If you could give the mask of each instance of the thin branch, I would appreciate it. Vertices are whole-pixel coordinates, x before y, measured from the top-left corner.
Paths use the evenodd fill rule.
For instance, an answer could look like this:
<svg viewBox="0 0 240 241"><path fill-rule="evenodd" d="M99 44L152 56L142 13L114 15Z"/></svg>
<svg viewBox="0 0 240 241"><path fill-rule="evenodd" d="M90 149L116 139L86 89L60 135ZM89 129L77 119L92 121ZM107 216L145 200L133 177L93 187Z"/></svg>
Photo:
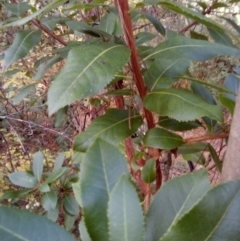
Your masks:
<svg viewBox="0 0 240 241"><path fill-rule="evenodd" d="M183 29L178 32L182 34L184 33L192 27L199 24L197 21L195 21L193 22L187 26L183 28ZM212 12L212 8L213 4L216 4L214 3L218 2L218 0L214 0L210 6L204 10L202 11L202 15L210 14Z"/></svg>
<svg viewBox="0 0 240 241"><path fill-rule="evenodd" d="M8 154L9 156L9 160L12 171L13 173L15 171L14 164L13 166L12 158L8 143L3 134L0 132L1 135L4 141L7 145Z"/></svg>
<svg viewBox="0 0 240 241"><path fill-rule="evenodd" d="M68 137L64 135L64 133L56 131L52 129L46 127L39 124L34 123L34 122L22 120L23 119L19 119L7 116L0 116L0 119L13 120L21 123L25 123L30 125L37 126L44 129L46 131L50 132L54 134L59 135L67 139L72 143L74 141Z"/></svg>
<svg viewBox="0 0 240 241"><path fill-rule="evenodd" d="M198 137L193 137L184 139L184 142L188 144L189 144L201 141L205 141L219 139L224 139L229 137L229 133L219 133L221 134L213 135L206 135Z"/></svg>
<svg viewBox="0 0 240 241"><path fill-rule="evenodd" d="M66 46L67 44L64 40L55 34L49 29L43 25L37 20L36 19L32 19L31 22L33 24L37 27L45 32L54 39L56 40L63 45Z"/></svg>

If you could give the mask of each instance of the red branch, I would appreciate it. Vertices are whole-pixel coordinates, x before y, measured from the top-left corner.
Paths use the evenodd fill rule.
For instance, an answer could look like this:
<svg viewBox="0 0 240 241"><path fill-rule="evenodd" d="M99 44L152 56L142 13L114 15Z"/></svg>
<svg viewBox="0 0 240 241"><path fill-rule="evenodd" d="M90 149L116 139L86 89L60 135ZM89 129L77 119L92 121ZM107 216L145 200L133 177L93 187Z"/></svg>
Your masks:
<svg viewBox="0 0 240 241"><path fill-rule="evenodd" d="M65 46L68 44L65 41L55 34L49 29L43 25L37 20L36 19L32 19L31 22L33 24L37 27L45 32L54 39L56 40L63 45Z"/></svg>

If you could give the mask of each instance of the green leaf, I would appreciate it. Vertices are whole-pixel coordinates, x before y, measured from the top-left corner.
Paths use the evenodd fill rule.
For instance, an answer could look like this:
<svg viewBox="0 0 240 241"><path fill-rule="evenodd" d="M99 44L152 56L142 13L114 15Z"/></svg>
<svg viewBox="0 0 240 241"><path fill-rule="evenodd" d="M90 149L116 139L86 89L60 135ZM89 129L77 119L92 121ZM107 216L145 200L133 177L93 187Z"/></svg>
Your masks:
<svg viewBox="0 0 240 241"><path fill-rule="evenodd" d="M54 125L57 128L62 127L62 126L67 119L68 117L67 115L68 109L67 105L66 107L62 108L57 111Z"/></svg>
<svg viewBox="0 0 240 241"><path fill-rule="evenodd" d="M64 59L61 56L57 55L56 55L52 57L47 57L44 62L41 63L38 67L38 68L37 72L33 78L36 82L36 80L40 80L44 75L48 69L52 67L54 65Z"/></svg>
<svg viewBox="0 0 240 241"><path fill-rule="evenodd" d="M228 22L239 34L240 32L240 26L237 24L236 23L234 20L223 17L222 18Z"/></svg>
<svg viewBox="0 0 240 241"><path fill-rule="evenodd" d="M162 88L167 88L171 86L172 84L178 80L180 76L184 75L188 70L190 63L187 59L157 59L150 65L149 69L144 76L145 81L147 86L150 91L156 90Z"/></svg>
<svg viewBox="0 0 240 241"><path fill-rule="evenodd" d="M47 183L51 183L58 179L59 178L66 173L69 169L70 168L62 167L56 170L47 177L46 182Z"/></svg>
<svg viewBox="0 0 240 241"><path fill-rule="evenodd" d="M52 191L50 192L48 192L42 195L41 202L41 204L46 211L50 211L55 209L57 205L58 197L56 193Z"/></svg>
<svg viewBox="0 0 240 241"><path fill-rule="evenodd" d="M46 182L42 183L39 187L39 191L43 193L48 192L50 192L50 188L48 184Z"/></svg>
<svg viewBox="0 0 240 241"><path fill-rule="evenodd" d="M235 107L235 101L232 101L234 100L227 98L229 97L226 97L222 94L219 95L219 100L221 104L227 108L233 117L233 115Z"/></svg>
<svg viewBox="0 0 240 241"><path fill-rule="evenodd" d="M156 160L154 158L147 160L147 161L143 168L141 172L141 178L147 183L151 183L155 180L156 174Z"/></svg>
<svg viewBox="0 0 240 241"><path fill-rule="evenodd" d="M135 35L136 45L140 45L152 40L156 37L156 35L148 32L140 32Z"/></svg>
<svg viewBox="0 0 240 241"><path fill-rule="evenodd" d="M68 25L70 29L81 32L85 34L87 34L94 37L107 37L105 38L110 39L111 37L111 35L106 32L102 30L100 30L96 28L92 27L85 23L77 21L68 21L66 24Z"/></svg>
<svg viewBox="0 0 240 241"><path fill-rule="evenodd" d="M184 79L189 80L192 82L196 83L197 84L201 84L199 85L200 87L203 86L206 90L206 86L208 88L212 88L217 90L221 92L231 93L232 95L232 92L227 89L223 87L218 84L210 83L212 82L207 82L203 80L198 79L193 77L188 76L190 75L186 75L181 77ZM207 88L207 90L211 95L211 93ZM201 96L201 94L198 95ZM203 97L205 98L204 95ZM212 99L214 99L213 97Z"/></svg>
<svg viewBox="0 0 240 241"><path fill-rule="evenodd" d="M200 142L196 142L198 143L189 144L185 144L179 147L178 150L178 154L183 154L181 155L193 153L197 152L208 151L208 143Z"/></svg>
<svg viewBox="0 0 240 241"><path fill-rule="evenodd" d="M240 84L240 78L233 74L228 74L224 82L224 87L229 90L233 92L231 93L236 93L234 94L230 94L226 93L222 94L225 95L223 96L235 102L236 100L236 98Z"/></svg>
<svg viewBox="0 0 240 241"><path fill-rule="evenodd" d="M123 175L111 193L109 203L108 215L109 223L109 231L110 241L143 241L144 221L143 214L137 193L133 185L130 181L128 175Z"/></svg>
<svg viewBox="0 0 240 241"><path fill-rule="evenodd" d="M224 3L219 2L215 2L211 5L211 9L215 9L223 7L228 7L228 5Z"/></svg>
<svg viewBox="0 0 240 241"><path fill-rule="evenodd" d="M208 116L220 122L223 122L222 112L220 107L216 105L211 105L209 104L201 98L188 91L179 89L163 89L147 94L144 100L144 106L148 109L159 114L164 116L168 116L175 119L179 121L189 121L200 118L204 116Z"/></svg>
<svg viewBox="0 0 240 241"><path fill-rule="evenodd" d="M204 99L210 104L215 105L216 103L215 99L214 99L212 94L207 87L202 84L193 82L191 85L191 89L193 90L193 93L199 96ZM213 132L212 131L214 127L217 123L217 121L211 118L207 117L203 117L203 119L209 131L209 132Z"/></svg>
<svg viewBox="0 0 240 241"><path fill-rule="evenodd" d="M184 143L182 137L178 135L161 128L155 128L148 130L143 140L144 144L151 147L163 149L169 149L167 150L173 149L180 146Z"/></svg>
<svg viewBox="0 0 240 241"><path fill-rule="evenodd" d="M46 17L42 19L41 20L41 24L45 25L48 28L52 31L56 30L55 29L57 24L61 24L62 25L66 23L67 21L71 21L70 20L69 18L61 17L57 17L55 16L53 17L49 16L51 17Z"/></svg>
<svg viewBox="0 0 240 241"><path fill-rule="evenodd" d="M27 188L34 188L37 184L37 179L32 175L26 172L22 172L24 171L20 172L14 172L9 174L8 176L11 182L15 185Z"/></svg>
<svg viewBox="0 0 240 241"><path fill-rule="evenodd" d="M85 154L86 153L80 152L74 152L72 158L72 163L78 165L81 163Z"/></svg>
<svg viewBox="0 0 240 241"><path fill-rule="evenodd" d="M201 8L202 6L203 11L204 10L209 6L204 2L196 2Z"/></svg>
<svg viewBox="0 0 240 241"><path fill-rule="evenodd" d="M175 223L182 218L185 214L189 212L210 188L210 184L206 170L202 170L191 174L185 175L171 180L166 183L157 193L154 198L151 204L146 217L146 240L151 241L158 241L169 228ZM191 226L196 226L195 222L192 222L193 225L188 224ZM184 232L185 236L189 235L189 232ZM171 241L175 240L179 241L181 239L176 238ZM198 238L198 235L194 236Z"/></svg>
<svg viewBox="0 0 240 241"><path fill-rule="evenodd" d="M72 183L73 192L76 200L80 207L81 206L82 206L80 195L81 195L80 187L80 183L79 179L76 183Z"/></svg>
<svg viewBox="0 0 240 241"><path fill-rule="evenodd" d="M150 14L146 13L143 13L143 17L144 15L153 25L158 32L163 36L165 36L166 32L165 28L158 19L154 17Z"/></svg>
<svg viewBox="0 0 240 241"><path fill-rule="evenodd" d="M119 19L116 14L110 12L104 16L101 20L99 26L98 24L98 29L99 29L109 34L110 35L120 36L122 32L121 23L120 25Z"/></svg>
<svg viewBox="0 0 240 241"><path fill-rule="evenodd" d="M222 170L222 162L220 160L218 155L215 150L210 143L209 145L208 143L208 149L212 157L213 161L214 161L216 166L221 173Z"/></svg>
<svg viewBox="0 0 240 241"><path fill-rule="evenodd" d="M159 4L167 8L168 9L187 17L192 19L208 27L210 27L216 29L221 29L223 28L214 21L210 19L198 12L194 11L187 7L179 3L170 1L166 1L162 0L163 1L155 0L150 0L145 2L148 4Z"/></svg>
<svg viewBox="0 0 240 241"><path fill-rule="evenodd" d="M42 175L43 169L43 163L44 159L43 161L44 158L42 152L39 151L39 153L38 151L34 157L33 162L33 166L32 168L34 176L35 176L40 183Z"/></svg>
<svg viewBox="0 0 240 241"><path fill-rule="evenodd" d="M174 119L168 118L170 117L161 116L160 118L159 116L159 120L158 124L166 129L176 131L184 131L191 130L197 128L201 126L201 123L193 121L186 122L180 121L178 121Z"/></svg>
<svg viewBox="0 0 240 241"><path fill-rule="evenodd" d="M123 67L128 60L130 52L127 48L121 45L113 45L101 43L95 44L86 44L82 46L73 48L69 53L66 63L63 69L53 82L48 92L48 96L49 114L52 114L62 107L63 107L83 98L94 95L104 88L114 77L114 74ZM119 56L116 58L112 58L112 56Z"/></svg>
<svg viewBox="0 0 240 241"><path fill-rule="evenodd" d="M207 40L208 40L208 37L202 34L198 34L200 33L194 31L190 31L190 35L192 39Z"/></svg>
<svg viewBox="0 0 240 241"><path fill-rule="evenodd" d="M215 105L216 103L215 98L214 100L212 93L209 91L210 90L203 85L198 83L193 83L195 82L191 83L191 88L193 92L194 93L206 100L209 104Z"/></svg>
<svg viewBox="0 0 240 241"><path fill-rule="evenodd" d="M56 1L51 1L51 3L41 8L37 11L34 12L34 13L27 16L23 18L20 18L12 22L1 25L0 28L1 29L12 26L12 27L16 26L20 26L23 25L29 21L30 21L38 16L38 15L43 14L43 15L50 11L54 8L60 5L66 1L67 0L54 0Z"/></svg>
<svg viewBox="0 0 240 241"><path fill-rule="evenodd" d="M22 2L24 3L12 4L4 4L4 7L9 11L18 16L20 16L30 9L31 7L33 7L26 2Z"/></svg>
<svg viewBox="0 0 240 241"><path fill-rule="evenodd" d="M54 166L53 171L55 171L62 167L65 157L65 154L63 153L59 153L54 163Z"/></svg>
<svg viewBox="0 0 240 241"><path fill-rule="evenodd" d="M115 109L109 109L106 114L102 116L95 119L87 129L87 130L77 136L74 142L73 150L80 152L85 152L87 149L94 141L98 136L105 140L114 145L118 145L122 140L136 132L138 128L142 125L142 120L140 115L135 115L127 110Z"/></svg>
<svg viewBox="0 0 240 241"><path fill-rule="evenodd" d="M160 44L154 48L145 52L142 52L142 55L147 56L143 60L145 61L149 59L181 59L194 60L203 61L214 57L220 55L233 55L238 57L240 56L240 52L238 49L219 44L206 41L202 40L189 39L185 37L181 36L177 36L166 41Z"/></svg>
<svg viewBox="0 0 240 241"><path fill-rule="evenodd" d="M31 189L24 189L22 190L12 190L4 192L4 194L0 197L0 201L2 199L13 199L24 198L33 190Z"/></svg>
<svg viewBox="0 0 240 241"><path fill-rule="evenodd" d="M86 227L84 221L84 217L82 217L79 225L79 228L81 240L86 241L92 241L92 240L89 235Z"/></svg>
<svg viewBox="0 0 240 241"><path fill-rule="evenodd" d="M66 194L63 200L64 210L69 214L67 215L75 216L79 215L79 210L80 212L79 206L76 200L72 195L68 194Z"/></svg>
<svg viewBox="0 0 240 241"><path fill-rule="evenodd" d="M174 240L183 241L190 241L195 240L202 241L208 240L215 241L223 240L230 241L238 241L240 236L240 228L239 230L240 222L239 210L240 190L240 180L232 182L225 183L214 188L207 193L200 202L196 204L193 208L176 223L170 227L168 231L160 241L170 241Z"/></svg>
<svg viewBox="0 0 240 241"><path fill-rule="evenodd" d="M195 153L184 154L182 155L183 157L186 161L190 161L194 162L198 164L204 165L206 161L205 162L205 158L202 152L193 152Z"/></svg>
<svg viewBox="0 0 240 241"><path fill-rule="evenodd" d="M3 73L2 73L4 77L8 77L7 78L12 76L20 72L22 70L18 69L13 69L8 71L7 71Z"/></svg>
<svg viewBox="0 0 240 241"><path fill-rule="evenodd" d="M28 212L14 208L0 206L0 233L1 241L34 241L75 241L72 235L71 235L62 228L56 224L42 216L34 214L35 213Z"/></svg>
<svg viewBox="0 0 240 241"><path fill-rule="evenodd" d="M17 105L18 104L33 90L35 90L35 88L36 84L34 84L36 83L25 86L19 90L18 94L14 97L13 101L13 105Z"/></svg>
<svg viewBox="0 0 240 241"><path fill-rule="evenodd" d="M55 208L56 209L50 209L47 213L47 218L54 222L56 222L58 218L60 210L60 206L58 202Z"/></svg>
<svg viewBox="0 0 240 241"><path fill-rule="evenodd" d="M64 226L67 231L70 231L72 228L74 224L76 217L74 216L70 216L72 215L65 214L64 217Z"/></svg>
<svg viewBox="0 0 240 241"><path fill-rule="evenodd" d="M126 161L122 154L113 146L107 142L98 138L91 147L87 151L81 164L80 185L80 190L81 208L83 213L85 224L89 234L93 241L108 241L108 225L107 210L110 194L114 187L117 182L124 173L128 173L128 170Z"/></svg>
<svg viewBox="0 0 240 241"><path fill-rule="evenodd" d="M210 28L208 28L208 31L213 40L217 43L232 47L235 47L230 37L222 30L218 30Z"/></svg>
<svg viewBox="0 0 240 241"><path fill-rule="evenodd" d="M5 65L7 68L12 64L18 60L26 56L31 49L40 42L41 32L40 30L19 30L17 33L12 45L5 51L5 55L4 59Z"/></svg>

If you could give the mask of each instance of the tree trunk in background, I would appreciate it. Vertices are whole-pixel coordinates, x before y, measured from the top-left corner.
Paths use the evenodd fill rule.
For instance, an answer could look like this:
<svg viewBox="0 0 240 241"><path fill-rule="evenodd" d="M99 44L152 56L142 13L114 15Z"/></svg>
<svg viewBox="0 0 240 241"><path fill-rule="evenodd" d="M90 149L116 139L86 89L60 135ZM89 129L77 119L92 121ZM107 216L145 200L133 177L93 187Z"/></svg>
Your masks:
<svg viewBox="0 0 240 241"><path fill-rule="evenodd" d="M228 142L227 149L223 164L222 175L222 182L225 182L237 179L240 179L240 89L239 89L234 112L231 128L230 130L230 134Z"/></svg>

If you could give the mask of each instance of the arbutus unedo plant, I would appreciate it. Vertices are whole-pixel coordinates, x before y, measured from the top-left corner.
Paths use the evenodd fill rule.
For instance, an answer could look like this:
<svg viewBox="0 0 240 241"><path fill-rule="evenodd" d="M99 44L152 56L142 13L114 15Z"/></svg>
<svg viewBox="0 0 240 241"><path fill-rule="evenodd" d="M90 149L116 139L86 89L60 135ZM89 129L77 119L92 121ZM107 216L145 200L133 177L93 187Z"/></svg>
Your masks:
<svg viewBox="0 0 240 241"><path fill-rule="evenodd" d="M44 172L44 159L41 152L37 152L28 171L18 171L11 162L12 172L7 176L14 185L26 188L3 193L1 200L25 198L29 195L40 195L40 208L47 217L55 221L64 213L65 228L70 231L76 219L81 219L79 224L80 238L84 241L119 241L216 240L240 240L238 207L240 184L236 175L225 183L211 187L207 170L217 170L219 175L224 168L222 161L228 138L239 84L239 25L230 17L216 13L223 9L234 9L236 1L221 3L217 1L193 3L149 0L136 2L124 0L104 1L67 1L59 0L48 2L19 2L15 1L1 2L3 21L0 27L5 33L6 43L3 60L6 70L3 76L3 81L19 72L18 66L31 81L20 88L13 86L6 95L7 88L0 87L5 105L0 115L3 130L13 129L13 121L30 126L32 132L37 136L32 119L32 106L43 113L48 113L57 130L46 125L44 130L66 139L65 149L72 147L74 152L71 163L63 166L63 156L58 157L51 172ZM3 240L75 240L69 233L43 217L11 207L0 206L0 233ZM185 166L189 164L192 173L171 179L173 165L180 158ZM170 27L167 20L179 17L179 29ZM18 94L11 98L10 91L18 90ZM47 91L39 94L39 86ZM19 109L27 111L19 116ZM194 172L195 167L204 169ZM45 126L37 123L37 127L41 128ZM26 96L32 100L26 103ZM37 100L33 93L36 89ZM4 141L6 135L1 133ZM73 130L68 137L69 130Z"/></svg>

